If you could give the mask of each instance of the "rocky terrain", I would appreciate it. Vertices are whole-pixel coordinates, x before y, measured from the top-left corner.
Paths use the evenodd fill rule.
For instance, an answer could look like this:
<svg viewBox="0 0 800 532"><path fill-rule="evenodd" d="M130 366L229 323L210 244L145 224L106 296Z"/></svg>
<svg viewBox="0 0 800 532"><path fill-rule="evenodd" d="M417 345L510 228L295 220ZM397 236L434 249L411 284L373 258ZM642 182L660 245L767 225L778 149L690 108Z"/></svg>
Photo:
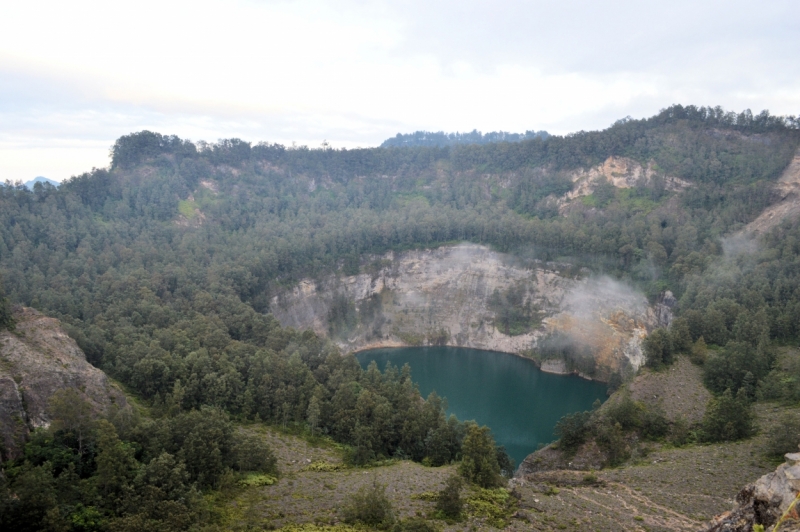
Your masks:
<svg viewBox="0 0 800 532"><path fill-rule="evenodd" d="M601 407L601 411L612 406L625 395L629 395L631 399L642 402L649 408L662 413L670 423L681 419L691 425L698 423L702 420L710 394L703 384L701 368L692 364L688 358L680 356L671 367L658 371L642 368L635 378L610 397ZM607 458L594 441L590 440L578 448L574 454L566 454L555 445L549 445L531 454L519 465L517 476L522 479L527 475L556 470L585 470L600 469L606 465ZM628 442L638 453L636 442Z"/></svg>
<svg viewBox="0 0 800 532"><path fill-rule="evenodd" d="M652 328L668 322L671 316L668 305L675 302L667 296L662 304L651 307L642 294L619 282L606 278L582 278L566 273L569 267L537 263L525 263L480 245L464 244L435 249L392 253L376 258L372 272L349 276L332 276L317 282L305 280L289 291L274 297L270 310L284 326L312 329L319 334L329 336L344 350L360 350L378 347L417 345L452 345L520 354L532 352L543 339L556 337L562 342L589 349L597 363L596 378L604 379L627 366L634 370L642 365L641 341ZM492 298L499 296L518 297L519 306L528 308L532 317L529 329L507 334L498 320L497 307L492 305ZM572 371L566 361L557 358L540 361L543 370L560 373Z"/></svg>
<svg viewBox="0 0 800 532"><path fill-rule="evenodd" d="M800 149L796 154L775 185L774 190L778 200L764 211L754 220L748 224L740 234L744 236L754 236L764 233L785 220L793 220L800 216Z"/></svg>
<svg viewBox="0 0 800 532"><path fill-rule="evenodd" d="M562 212L566 209L570 201L593 193L597 186L604 182L612 185L617 188L631 188L641 184L645 186L652 185L655 179L663 179L663 185L667 190L678 191L691 186L689 182L673 176L661 176L652 160L645 166L627 157L617 157L611 156L601 164L584 170L579 170L571 174L570 178L574 184L572 190L559 199L559 205Z"/></svg>
<svg viewBox="0 0 800 532"><path fill-rule="evenodd" d="M747 441L709 445L693 445L677 448L655 444L647 456L618 468L601 470L555 470L519 475L507 486L515 501L513 514L504 517L503 530L525 530L670 531L705 530L716 514L718 523L734 514L739 507L736 498L742 487L765 475L762 480L774 479L774 465L764 458L762 450L768 432L790 408L759 404L757 408L762 431L758 436ZM432 468L407 461L395 461L379 467L353 468L344 465L335 446L324 442L312 444L272 427L249 425L242 429L264 435L278 457L281 476L274 485L233 490L229 497L220 499L222 524L229 529L282 527L290 523L324 526L341 525L340 508L346 498L360 487L376 481L383 484L398 518L431 515L434 505L430 496L442 487L445 479L457 470L454 466ZM462 522L433 521L444 531L498 529L479 516L470 516Z"/></svg>
<svg viewBox="0 0 800 532"><path fill-rule="evenodd" d="M104 373L87 362L84 354L62 328L59 321L45 316L30 308L22 308L15 313L16 325L14 332L0 331L0 437L2 441L2 459L18 458L27 436L32 429L49 426L50 419L48 415L49 399L58 391L67 388L78 389L100 414L105 413L114 405L122 408L127 404L124 394L108 378Z"/></svg>

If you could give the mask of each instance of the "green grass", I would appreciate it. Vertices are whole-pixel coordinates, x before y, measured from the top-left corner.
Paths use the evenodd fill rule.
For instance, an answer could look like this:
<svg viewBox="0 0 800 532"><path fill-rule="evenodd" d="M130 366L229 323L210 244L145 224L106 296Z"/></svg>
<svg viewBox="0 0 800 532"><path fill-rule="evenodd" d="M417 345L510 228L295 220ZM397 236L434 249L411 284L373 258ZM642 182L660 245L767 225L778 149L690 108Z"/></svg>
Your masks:
<svg viewBox="0 0 800 532"><path fill-rule="evenodd" d="M178 209L179 213L191 221L197 214L198 204L194 201L185 200L181 200L178 205Z"/></svg>
<svg viewBox="0 0 800 532"><path fill-rule="evenodd" d="M255 473L248 474L242 479L238 481L239 486L244 487L253 487L270 486L276 483L277 479L273 476L265 474Z"/></svg>
<svg viewBox="0 0 800 532"><path fill-rule="evenodd" d="M339 463L334 463L328 462L318 461L310 464L303 469L303 471L326 472L330 472L341 471L348 468L345 464Z"/></svg>
<svg viewBox="0 0 800 532"><path fill-rule="evenodd" d="M636 196L636 191L631 188L627 189L618 189L616 192L616 198L622 207L631 212L636 212L649 213L660 204L646 197Z"/></svg>
<svg viewBox="0 0 800 532"><path fill-rule="evenodd" d="M193 200L180 200L178 204L178 213L190 220L197 216L198 212L216 203L219 199L219 195L203 188L201 188L194 192Z"/></svg>

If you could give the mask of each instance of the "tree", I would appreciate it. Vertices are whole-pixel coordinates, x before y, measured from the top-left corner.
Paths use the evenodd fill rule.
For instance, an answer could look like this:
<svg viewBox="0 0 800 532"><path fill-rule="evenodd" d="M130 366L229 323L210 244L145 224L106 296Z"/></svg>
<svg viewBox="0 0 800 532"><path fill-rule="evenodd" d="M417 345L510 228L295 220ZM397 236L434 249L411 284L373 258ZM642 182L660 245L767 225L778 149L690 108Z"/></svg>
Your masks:
<svg viewBox="0 0 800 532"><path fill-rule="evenodd" d="M271 448L263 437L253 434L245 434L240 432L237 436L232 449L234 457L234 467L241 471L255 471L267 473L277 473L277 460Z"/></svg>
<svg viewBox="0 0 800 532"><path fill-rule="evenodd" d="M658 328L649 334L645 339L642 346L645 356L647 366L656 369L658 369L665 365L670 365L672 361L673 348L671 339L668 331L662 328Z"/></svg>
<svg viewBox="0 0 800 532"><path fill-rule="evenodd" d="M574 452L580 445L584 443L589 430L589 422L591 418L591 412L586 411L565 415L557 422L554 432L559 439L559 447L568 452Z"/></svg>
<svg viewBox="0 0 800 532"><path fill-rule="evenodd" d="M96 481L98 491L102 498L102 505L118 513L122 508L124 503L132 494L132 484L140 465L134 457L135 451L133 447L122 442L118 437L114 426L106 420L100 420L97 425L98 435L97 439L98 445Z"/></svg>
<svg viewBox="0 0 800 532"><path fill-rule="evenodd" d="M84 447L87 439L93 431L96 425L95 420L96 415L94 409L84 395L73 388L65 388L54 393L51 397L49 403L52 418L51 429L55 431L64 431L73 434L78 443L78 453L81 457L84 453Z"/></svg>
<svg viewBox="0 0 800 532"><path fill-rule="evenodd" d="M692 362L698 365L704 365L707 359L708 355L708 349L704 339L701 335L697 340L692 346L690 352L690 358Z"/></svg>
<svg viewBox="0 0 800 532"><path fill-rule="evenodd" d="M307 418L311 431L311 435L313 436L319 422L320 418L320 408L319 401L316 396L313 396L309 402L309 406L307 412Z"/></svg>
<svg viewBox="0 0 800 532"><path fill-rule="evenodd" d="M494 487L502 484L500 473L500 467L497 461L497 454L495 442L488 427L484 426L480 427L476 424L472 424L467 428L467 433L462 445L462 461L459 469L461 473L467 480L485 488Z"/></svg>
<svg viewBox="0 0 800 532"><path fill-rule="evenodd" d="M44 529L43 522L57 504L54 480L49 462L35 468L26 463L8 491L4 494L6 498L3 502L4 510L0 515L0 522L5 530L11 530L23 532L32 532ZM1 482L5 483L5 474Z"/></svg>
<svg viewBox="0 0 800 532"><path fill-rule="evenodd" d="M507 452L504 446L496 446L496 454L501 476L509 479L513 477L515 468L515 463L514 461Z"/></svg>
<svg viewBox="0 0 800 532"><path fill-rule="evenodd" d="M181 414L174 418L162 420L153 431L157 438L149 451L153 454L159 454L165 451L182 459L192 481L196 481L200 487L215 487L227 468L231 466L235 455L231 452L233 444L233 427L226 413L218 408L202 407L201 409Z"/></svg>
<svg viewBox="0 0 800 532"><path fill-rule="evenodd" d="M13 330L15 323L10 303L5 294L2 276L0 276L0 330L7 329Z"/></svg>
<svg viewBox="0 0 800 532"><path fill-rule="evenodd" d="M755 431L754 415L749 401L744 390L740 390L735 397L730 389L726 389L720 396L710 400L702 424L702 435L704 440L709 442L734 441L752 436Z"/></svg>
<svg viewBox="0 0 800 532"><path fill-rule="evenodd" d="M800 420L795 414L789 413L785 413L780 419L778 424L769 431L765 451L769 456L777 458L781 457L787 453L796 453L800 444Z"/></svg>
<svg viewBox="0 0 800 532"><path fill-rule="evenodd" d="M685 318L679 317L674 319L670 325L669 330L671 344L675 352L689 354L692 348L692 338L688 324Z"/></svg>

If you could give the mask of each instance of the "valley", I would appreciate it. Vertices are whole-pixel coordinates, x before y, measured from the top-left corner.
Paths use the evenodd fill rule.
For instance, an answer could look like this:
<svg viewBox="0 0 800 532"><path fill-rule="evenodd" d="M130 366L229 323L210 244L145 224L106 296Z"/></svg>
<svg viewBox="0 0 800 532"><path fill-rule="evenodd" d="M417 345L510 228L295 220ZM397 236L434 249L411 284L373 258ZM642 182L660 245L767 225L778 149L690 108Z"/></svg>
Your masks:
<svg viewBox="0 0 800 532"><path fill-rule="evenodd" d="M800 231L796 217L799 132L797 118L674 105L649 118L620 120L607 129L562 136L536 134L511 142L346 149L297 147L229 139L207 144L144 130L121 137L112 145L110 166L81 173L57 187L8 183L0 189L0 396L3 452L0 473L0 527L11 530L320 530L348 530L366 527L396 530L538 529L661 530L704 529L741 517L744 529L775 525L790 494L773 504L747 486L777 467L800 440L800 351ZM581 406L556 421L556 440L526 457L514 474L487 421L451 417L441 396L422 396L409 369L362 367L353 353L379 347L469 348L514 354L549 372L612 392L604 403Z"/></svg>

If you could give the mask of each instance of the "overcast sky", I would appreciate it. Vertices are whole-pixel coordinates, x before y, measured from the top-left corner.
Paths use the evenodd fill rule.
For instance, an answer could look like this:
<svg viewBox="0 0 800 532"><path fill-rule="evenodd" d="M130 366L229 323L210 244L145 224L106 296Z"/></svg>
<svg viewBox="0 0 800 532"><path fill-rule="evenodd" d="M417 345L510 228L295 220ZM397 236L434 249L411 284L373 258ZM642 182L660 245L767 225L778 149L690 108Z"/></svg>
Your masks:
<svg viewBox="0 0 800 532"><path fill-rule="evenodd" d="M623 116L646 117L671 104L719 105L734 111L768 109L775 114L800 114L800 1L617 0L493 1L261 1L162 0L41 2L0 0L0 180L28 180L40 174L59 181L94 167L108 166L108 150L118 136L145 129L207 142L230 137L317 146L326 139L335 147L375 146L392 135L420 130L519 132L544 129L554 134L604 128Z"/></svg>

